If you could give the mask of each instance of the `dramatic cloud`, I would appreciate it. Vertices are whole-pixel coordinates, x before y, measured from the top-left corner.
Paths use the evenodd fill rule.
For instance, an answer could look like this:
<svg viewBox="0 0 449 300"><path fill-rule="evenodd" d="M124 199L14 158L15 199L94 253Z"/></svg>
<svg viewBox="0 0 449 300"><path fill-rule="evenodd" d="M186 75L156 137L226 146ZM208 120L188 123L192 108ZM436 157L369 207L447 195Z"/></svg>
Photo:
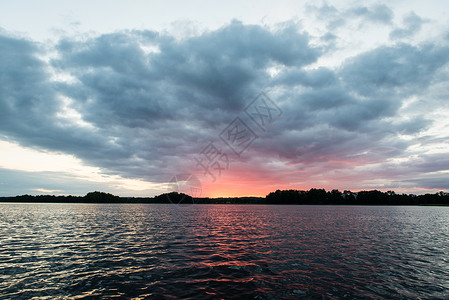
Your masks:
<svg viewBox="0 0 449 300"><path fill-rule="evenodd" d="M244 193L246 181L258 194L266 191L254 188L262 184L269 189L277 187L306 188L316 186L361 189L380 182L386 188L397 184L398 188L425 190L448 186L440 180L449 169L445 157L447 150L436 154L432 152L434 146L446 143L442 128L440 110L447 94L449 51L448 40L407 43L388 43L355 53L337 63L321 63L333 55L334 50L315 41L334 41L340 38L330 32L322 36L314 36L296 22L286 22L271 26L248 25L236 20L220 28L181 38L164 31L126 30L96 35L65 36L52 45L46 45L1 31L0 38L0 132L2 139L18 143L22 146L72 155L90 166L98 167L106 174L143 180L152 183L163 183L175 174L189 172L205 173L193 160L212 141L230 156L230 166L222 175L222 190L226 181L242 185L238 193ZM336 28L355 18L361 24L367 22L392 28L394 12L385 5L364 6L345 9L324 5L320 7L309 6L308 10L329 18L327 26ZM219 135L236 117L240 117L258 136L240 157L233 155ZM245 108L263 90L283 113L265 131L258 127L244 112ZM404 18L404 27L392 29L390 39L400 39L411 36L420 30L423 19L412 13ZM35 190L66 190L61 184L36 186L37 177L30 176Z"/></svg>
<svg viewBox="0 0 449 300"><path fill-rule="evenodd" d="M51 81L45 64L37 58L38 48L30 42L4 37L2 41L5 60L16 64L10 67L23 73L17 75L10 70L5 69L3 89L21 91L18 96L5 90L2 105L14 107L5 111L11 122L4 118L5 126L2 131L24 143L73 154L94 164L120 173L126 176L136 176L156 180L166 168L172 174L181 157L199 151L201 146L194 141L205 141L216 134L246 105L245 100L259 92L269 77L266 70L270 65L301 66L314 62L319 55L319 51L309 46L307 36L299 33L293 25L284 27L272 32L259 26L246 26L236 21L222 29L189 39L179 41L171 37L145 31L124 32L105 35L83 41L63 40L56 46L57 56L51 63L57 74L71 78L68 83ZM15 60L10 60L9 55L23 56ZM15 48L20 44L24 50Z"/></svg>

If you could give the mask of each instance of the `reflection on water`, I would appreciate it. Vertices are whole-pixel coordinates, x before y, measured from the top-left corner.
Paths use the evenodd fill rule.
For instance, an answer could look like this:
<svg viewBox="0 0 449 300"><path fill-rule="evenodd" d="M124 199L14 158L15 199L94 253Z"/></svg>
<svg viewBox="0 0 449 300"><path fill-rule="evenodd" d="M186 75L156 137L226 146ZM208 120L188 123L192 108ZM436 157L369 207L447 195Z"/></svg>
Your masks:
<svg viewBox="0 0 449 300"><path fill-rule="evenodd" d="M45 298L66 297L80 299L101 296L129 298L264 299L326 298L330 299L361 298L444 298L449 296L449 207L371 207L325 206L204 205L74 204L0 204L0 298Z"/></svg>

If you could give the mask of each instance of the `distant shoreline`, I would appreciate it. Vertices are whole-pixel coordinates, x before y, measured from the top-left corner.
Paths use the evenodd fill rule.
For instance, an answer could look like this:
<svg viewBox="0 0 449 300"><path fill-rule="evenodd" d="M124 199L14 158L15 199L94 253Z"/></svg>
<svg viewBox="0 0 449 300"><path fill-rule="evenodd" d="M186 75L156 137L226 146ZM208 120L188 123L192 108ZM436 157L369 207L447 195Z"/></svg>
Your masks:
<svg viewBox="0 0 449 300"><path fill-rule="evenodd" d="M185 194L174 192L162 194L154 197L121 197L102 192L91 192L83 196L66 196L44 195L35 196L29 195L25 195L10 197L0 197L0 202L7 203L103 203L137 204L247 204L288 205L359 205L363 206L370 205L393 205L398 206L402 205L411 206L449 206L449 193L441 192L433 194L418 195L408 194L397 194L393 191L383 192L376 190L366 191L362 191L355 193L348 191L341 192L337 190L327 191L323 189L310 189L309 191L293 190L278 190L269 194L265 197L240 197L218 198L194 198Z"/></svg>
<svg viewBox="0 0 449 300"><path fill-rule="evenodd" d="M262 205L279 206L343 206L352 206L367 207L378 206L389 207L393 206L397 207L400 206L404 206L411 207L409 206L424 207L422 206L431 207L449 207L449 204L291 204L269 203L205 203L155 203L133 202L113 202L109 203L101 202L24 202L2 201L0 198L0 204L69 204L103 204L107 205L111 204L126 205L138 204L155 205L214 205L257 205L264 206Z"/></svg>

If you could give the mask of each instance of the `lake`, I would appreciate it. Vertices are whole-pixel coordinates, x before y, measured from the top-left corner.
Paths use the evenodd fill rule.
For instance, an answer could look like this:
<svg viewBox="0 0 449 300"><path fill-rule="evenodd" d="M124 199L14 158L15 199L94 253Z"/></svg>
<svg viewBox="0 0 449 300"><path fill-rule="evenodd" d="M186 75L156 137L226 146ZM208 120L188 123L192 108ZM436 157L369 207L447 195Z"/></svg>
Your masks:
<svg viewBox="0 0 449 300"><path fill-rule="evenodd" d="M0 298L19 299L36 297L36 299L55 298L95 299L100 297L126 299L173 299L180 298L203 299L324 299L383 298L392 299L449 298L449 207L317 206L235 205L95 204L34 204L0 203Z"/></svg>

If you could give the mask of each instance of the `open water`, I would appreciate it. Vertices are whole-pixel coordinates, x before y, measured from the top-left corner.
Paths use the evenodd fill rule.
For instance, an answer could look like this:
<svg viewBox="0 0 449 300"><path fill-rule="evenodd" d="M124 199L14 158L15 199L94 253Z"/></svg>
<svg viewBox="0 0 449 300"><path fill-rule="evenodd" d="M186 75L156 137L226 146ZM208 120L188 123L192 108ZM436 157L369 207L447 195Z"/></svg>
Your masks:
<svg viewBox="0 0 449 300"><path fill-rule="evenodd" d="M321 206L229 205L91 204L36 204L0 203L0 299L93 299L97 298L134 299L299 299L351 299L355 298L396 299L449 299L449 207Z"/></svg>

